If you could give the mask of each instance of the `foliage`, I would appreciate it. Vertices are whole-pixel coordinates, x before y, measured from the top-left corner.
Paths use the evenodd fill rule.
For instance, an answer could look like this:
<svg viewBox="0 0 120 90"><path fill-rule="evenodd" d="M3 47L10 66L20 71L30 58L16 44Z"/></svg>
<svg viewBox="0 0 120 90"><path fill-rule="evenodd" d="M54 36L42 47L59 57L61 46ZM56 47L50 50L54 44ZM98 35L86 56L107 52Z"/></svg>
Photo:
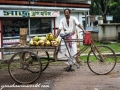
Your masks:
<svg viewBox="0 0 120 90"><path fill-rule="evenodd" d="M120 10L120 0L91 0L91 8L90 6L91 10L90 8L90 14L93 15L102 15L104 18L105 20L106 15L113 15L114 18L112 19L115 21L114 19L117 18L118 21L120 22L118 19L120 19L120 12L119 14Z"/></svg>
<svg viewBox="0 0 120 90"><path fill-rule="evenodd" d="M109 12L115 16L119 16L120 14L119 15L120 8L119 3L120 5L120 0L119 1L110 3L109 8Z"/></svg>
<svg viewBox="0 0 120 90"><path fill-rule="evenodd" d="M100 14L105 15L107 12L108 7L112 5L115 5L113 1L115 0L91 0L91 8L90 13L93 14ZM94 10L93 11L93 9L94 9ZM99 11L98 12L98 10L99 10Z"/></svg>
<svg viewBox="0 0 120 90"><path fill-rule="evenodd" d="M91 6L96 9L95 11L98 11L99 9L99 11L102 15L104 19L104 23L106 19L106 16L108 4L110 1L111 0L92 0L92 2ZM92 5L93 5L94 6L92 6Z"/></svg>

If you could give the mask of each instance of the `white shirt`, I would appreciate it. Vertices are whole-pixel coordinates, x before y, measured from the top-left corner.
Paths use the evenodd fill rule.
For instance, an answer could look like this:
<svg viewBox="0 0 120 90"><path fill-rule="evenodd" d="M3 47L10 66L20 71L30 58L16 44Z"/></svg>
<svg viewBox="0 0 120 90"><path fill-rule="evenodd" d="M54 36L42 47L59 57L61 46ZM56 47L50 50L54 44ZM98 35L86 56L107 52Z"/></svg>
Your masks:
<svg viewBox="0 0 120 90"><path fill-rule="evenodd" d="M69 21L69 27L66 21L66 18L61 19L59 27L60 30L64 30L65 33L72 33L76 31L76 25L79 25L79 23L76 17L72 16L70 16Z"/></svg>

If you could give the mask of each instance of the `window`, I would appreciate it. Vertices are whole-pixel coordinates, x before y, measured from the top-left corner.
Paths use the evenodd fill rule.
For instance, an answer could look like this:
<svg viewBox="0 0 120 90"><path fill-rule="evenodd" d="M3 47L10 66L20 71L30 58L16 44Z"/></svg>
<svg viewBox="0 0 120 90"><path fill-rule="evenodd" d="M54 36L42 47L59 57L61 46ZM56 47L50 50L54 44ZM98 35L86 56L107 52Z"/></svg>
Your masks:
<svg viewBox="0 0 120 90"><path fill-rule="evenodd" d="M14 30L16 32L17 36L19 36L20 30L20 28L28 28L28 19L14 18L10 18L12 19L6 19L2 21L3 27L2 25L3 29L3 36L6 37L11 37L12 30Z"/></svg>
<svg viewBox="0 0 120 90"><path fill-rule="evenodd" d="M51 32L51 20L53 19L49 18L34 18L30 19L30 34L45 34Z"/></svg>

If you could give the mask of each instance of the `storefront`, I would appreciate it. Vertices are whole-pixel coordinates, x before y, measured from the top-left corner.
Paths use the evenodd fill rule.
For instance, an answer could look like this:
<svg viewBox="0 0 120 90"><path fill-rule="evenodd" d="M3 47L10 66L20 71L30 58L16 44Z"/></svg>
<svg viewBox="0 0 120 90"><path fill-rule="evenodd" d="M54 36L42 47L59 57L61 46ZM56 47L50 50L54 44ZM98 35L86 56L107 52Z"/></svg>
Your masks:
<svg viewBox="0 0 120 90"><path fill-rule="evenodd" d="M41 1L37 2L37 1L30 2L29 0L21 1L2 1L4 0L0 1L1 5L0 6L0 42L0 47L6 47L10 45L17 44L19 43L20 34L20 30L21 28L25 28L28 30L27 33L27 41L28 41L34 36L44 36L48 33L51 32L54 34L56 34L56 31L59 26L60 21L64 16L63 10L66 8L72 9L71 10L71 15L75 16L82 25L83 25L83 17L85 17L85 15L83 15L84 12L88 13L90 9L90 2L89 0L80 2L81 3L75 3L65 2L67 3L61 2L56 2L47 1ZM16 35L15 36L11 36L11 32L13 29L16 33ZM78 37L81 38L82 34L81 36L80 33ZM77 28L78 31L81 29ZM1 53L0 55L1 57Z"/></svg>
<svg viewBox="0 0 120 90"><path fill-rule="evenodd" d="M1 23L1 27L0 27L2 31L1 30L1 34L3 41L1 43L6 46L6 45L11 44L19 43L19 38L20 28L27 28L28 30L27 37L28 42L30 38L34 36L41 36L45 35L50 32L54 33L56 32L53 32L53 28L55 28L55 18L60 16L60 12L58 11L31 11L25 10L27 11L23 10L2 10L0 11ZM11 34L13 30L14 30L16 34L17 35L13 36Z"/></svg>

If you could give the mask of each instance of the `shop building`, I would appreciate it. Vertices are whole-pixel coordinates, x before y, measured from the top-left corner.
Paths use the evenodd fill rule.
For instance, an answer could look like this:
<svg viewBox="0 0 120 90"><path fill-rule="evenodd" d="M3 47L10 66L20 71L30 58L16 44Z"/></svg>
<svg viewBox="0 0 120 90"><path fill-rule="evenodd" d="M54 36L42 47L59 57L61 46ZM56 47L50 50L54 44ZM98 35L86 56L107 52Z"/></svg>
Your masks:
<svg viewBox="0 0 120 90"><path fill-rule="evenodd" d="M19 43L19 38L20 28L26 28L28 29L27 38L28 42L33 36L43 36L50 32L51 32L56 35L56 31L59 25L60 19L64 17L63 9L67 8L71 9L71 15L73 15L77 17L80 23L84 25L83 23L87 22L87 24L90 20L90 19L85 17L85 16L89 16L89 12L90 8L91 0L59 0L61 1L55 0L18 0L0 0L0 32L1 40L0 38L1 43L1 47L4 45L14 44L15 43ZM12 35L11 37L11 31L14 29L17 35L13 37ZM83 18L86 18L86 21L83 21ZM86 12L86 15L82 15L85 14Z"/></svg>

